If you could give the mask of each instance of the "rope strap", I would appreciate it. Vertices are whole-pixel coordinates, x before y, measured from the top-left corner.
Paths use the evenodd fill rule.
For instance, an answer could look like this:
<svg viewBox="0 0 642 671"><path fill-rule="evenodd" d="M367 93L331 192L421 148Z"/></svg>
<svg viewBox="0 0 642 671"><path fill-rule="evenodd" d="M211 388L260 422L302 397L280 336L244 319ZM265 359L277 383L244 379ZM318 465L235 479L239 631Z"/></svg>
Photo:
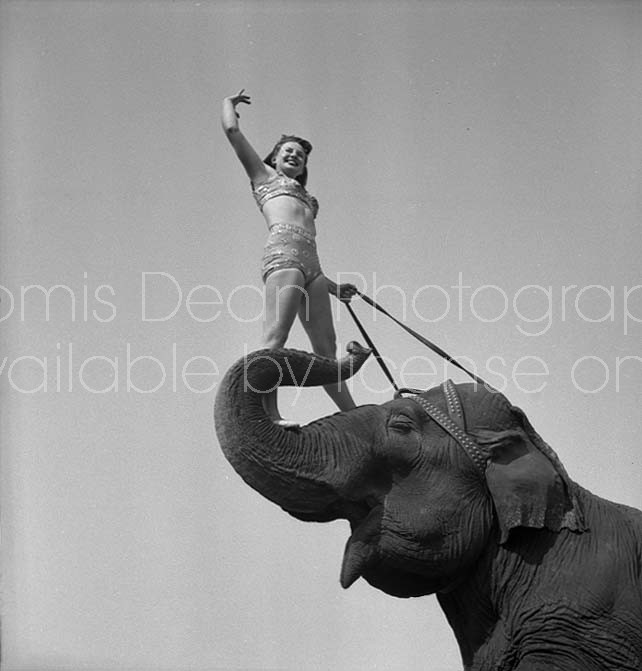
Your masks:
<svg viewBox="0 0 642 671"><path fill-rule="evenodd" d="M359 294L364 301L388 317L403 329L422 343L434 352L464 372L479 384L488 386L484 380L466 368L444 350L423 336L407 326L397 319L373 300L363 293L359 292Z"/></svg>
<svg viewBox="0 0 642 671"><path fill-rule="evenodd" d="M349 302L344 302L347 308L368 346L372 351L375 358L381 367L386 376L395 390L400 391L383 359L379 353L375 345L354 312Z"/></svg>
<svg viewBox="0 0 642 671"><path fill-rule="evenodd" d="M435 353L443 358L464 372L479 384L491 389L493 388L481 378L466 368L450 355L438 346L400 321L364 293L357 291L357 293L364 301L389 318L411 335ZM394 389L398 391L399 389L373 343L367 334L364 328L356 316L349 302L343 300L362 335L372 350L374 355Z"/></svg>

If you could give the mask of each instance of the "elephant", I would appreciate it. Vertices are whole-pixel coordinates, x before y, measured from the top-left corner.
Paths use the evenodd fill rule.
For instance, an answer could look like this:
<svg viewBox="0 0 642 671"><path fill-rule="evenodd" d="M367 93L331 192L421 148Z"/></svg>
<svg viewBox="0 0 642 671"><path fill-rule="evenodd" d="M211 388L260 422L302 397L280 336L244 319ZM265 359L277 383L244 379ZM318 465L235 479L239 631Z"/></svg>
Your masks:
<svg viewBox="0 0 642 671"><path fill-rule="evenodd" d="M346 518L351 528L342 563L340 583L346 589L360 578L391 596L406 598L434 594L458 643L465 671L642 671L642 511L600 498L571 480L557 455L533 428L524 412L511 404L504 394L477 383L445 383L424 392L400 393L382 405L363 405L316 420L295 430L278 427L265 414L260 394L279 385L320 385L355 374L370 352L354 344L342 359L328 359L295 349L259 350L237 361L226 373L215 396L214 419L221 450L234 469L252 488L299 520L321 522Z"/></svg>

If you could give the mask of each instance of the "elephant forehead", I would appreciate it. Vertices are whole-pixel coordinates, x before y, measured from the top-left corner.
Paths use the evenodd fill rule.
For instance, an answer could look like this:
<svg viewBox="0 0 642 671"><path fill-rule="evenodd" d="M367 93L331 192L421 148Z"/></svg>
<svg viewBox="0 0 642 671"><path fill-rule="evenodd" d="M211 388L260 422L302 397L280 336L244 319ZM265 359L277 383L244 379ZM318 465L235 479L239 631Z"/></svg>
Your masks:
<svg viewBox="0 0 642 671"><path fill-rule="evenodd" d="M445 398L443 390L441 386L437 386L427 390L420 394L423 397L431 403L439 407L445 407Z"/></svg>
<svg viewBox="0 0 642 671"><path fill-rule="evenodd" d="M462 404L468 429L478 428L497 429L508 428L517 424L511 409L512 405L502 393L489 390L483 385L475 383L465 383L456 385Z"/></svg>

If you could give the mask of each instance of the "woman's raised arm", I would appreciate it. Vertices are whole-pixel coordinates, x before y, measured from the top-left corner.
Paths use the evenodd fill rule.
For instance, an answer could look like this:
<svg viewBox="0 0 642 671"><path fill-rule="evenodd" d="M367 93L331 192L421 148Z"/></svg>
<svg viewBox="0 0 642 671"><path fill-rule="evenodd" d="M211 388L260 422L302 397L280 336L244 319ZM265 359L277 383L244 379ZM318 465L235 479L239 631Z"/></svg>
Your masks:
<svg viewBox="0 0 642 671"><path fill-rule="evenodd" d="M240 103L251 104L250 98L242 89L237 95L224 98L222 108L221 121L223 129L250 179L253 184L259 184L268 178L270 171L240 130L238 121L239 115L236 108Z"/></svg>

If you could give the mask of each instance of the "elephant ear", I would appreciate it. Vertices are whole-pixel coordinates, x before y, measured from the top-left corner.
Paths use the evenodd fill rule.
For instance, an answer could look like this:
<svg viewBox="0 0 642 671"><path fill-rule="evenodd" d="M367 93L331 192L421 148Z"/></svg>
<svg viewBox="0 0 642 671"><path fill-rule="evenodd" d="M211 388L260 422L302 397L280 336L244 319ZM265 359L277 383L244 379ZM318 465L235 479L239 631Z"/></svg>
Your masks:
<svg viewBox="0 0 642 671"><path fill-rule="evenodd" d="M519 427L501 432L482 431L477 440L488 452L489 460L486 472L486 481L493 500L501 532L500 543L506 543L512 528L521 527L540 529L544 528L557 532L564 528L578 532L585 531L582 513L575 489L558 457L533 428L526 416L519 408L513 407L512 412L519 422Z"/></svg>

